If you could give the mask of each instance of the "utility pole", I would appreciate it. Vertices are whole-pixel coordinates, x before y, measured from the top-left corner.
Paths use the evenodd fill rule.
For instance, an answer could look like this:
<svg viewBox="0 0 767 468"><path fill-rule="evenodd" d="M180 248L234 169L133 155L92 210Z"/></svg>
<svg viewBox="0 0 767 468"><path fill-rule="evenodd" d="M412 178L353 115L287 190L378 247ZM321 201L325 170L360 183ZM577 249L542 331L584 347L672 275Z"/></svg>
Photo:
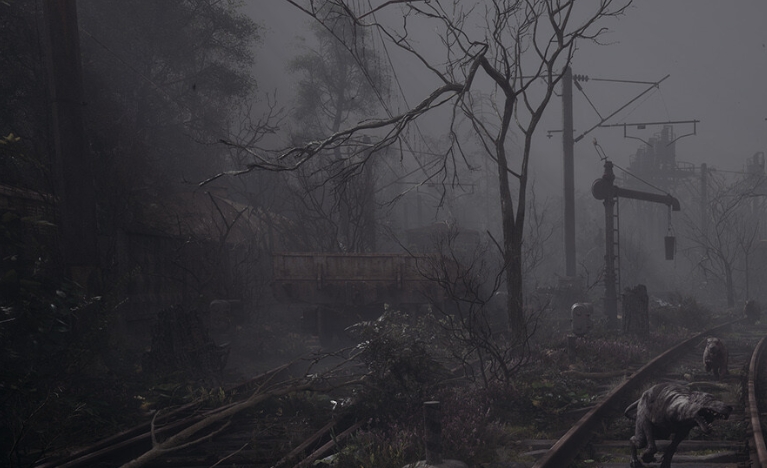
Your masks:
<svg viewBox="0 0 767 468"><path fill-rule="evenodd" d="M567 67L562 80L563 86L562 94L563 104L563 123L564 185L564 241L566 277L576 277L575 215L574 174L574 139L573 116L573 94L572 90L573 80L571 67Z"/></svg>
<svg viewBox="0 0 767 468"><path fill-rule="evenodd" d="M700 205L701 227L704 240L708 235L708 222L709 218L708 213L708 184L707 180L708 176L708 171L706 162L701 164L700 195Z"/></svg>
<svg viewBox="0 0 767 468"><path fill-rule="evenodd" d="M49 88L52 116L52 144L54 151L54 172L57 183L56 192L59 215L59 230L63 260L71 279L88 288L89 276L98 265L95 192L91 158L85 138L82 110L83 100L82 76L76 4L76 0L43 0L43 7L45 24Z"/></svg>
<svg viewBox="0 0 767 468"><path fill-rule="evenodd" d="M604 125L605 122L645 94L658 87L669 75L656 82L591 78L586 75L572 75L572 69L568 66L564 71L562 82L563 116L563 129L564 195L564 239L565 261L565 273L567 277L576 277L576 269L574 184L574 145L592 131ZM586 95L578 81L589 81L590 79L594 81L614 82L650 85L647 89L606 117L602 116L587 97L589 103L600 118L600 122L587 130L576 138L574 134L573 101L573 84Z"/></svg>

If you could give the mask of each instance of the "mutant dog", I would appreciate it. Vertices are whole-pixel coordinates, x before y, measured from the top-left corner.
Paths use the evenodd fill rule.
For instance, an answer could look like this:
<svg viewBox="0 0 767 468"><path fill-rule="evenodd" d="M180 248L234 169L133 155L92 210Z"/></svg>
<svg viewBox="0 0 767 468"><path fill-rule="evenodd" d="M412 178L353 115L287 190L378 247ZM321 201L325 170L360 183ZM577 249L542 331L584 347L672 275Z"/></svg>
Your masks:
<svg viewBox="0 0 767 468"><path fill-rule="evenodd" d="M628 406L624 412L627 417L636 421L634 436L630 437L631 447L631 468L637 468L642 466L637 456L638 449L646 448L640 458L646 463L654 462L657 451L656 440L669 438L673 433L673 439L664 452L660 468L670 468L672 458L678 446L695 426L707 433L712 430L711 423L717 419L727 419L732 411L732 407L714 398L711 394L691 390L685 385L670 383L663 383L654 386L643 393L640 399Z"/></svg>
<svg viewBox="0 0 767 468"><path fill-rule="evenodd" d="M728 352L726 346L719 338L709 337L707 341L703 356L706 373L712 371L715 378L719 380L721 375L728 375Z"/></svg>

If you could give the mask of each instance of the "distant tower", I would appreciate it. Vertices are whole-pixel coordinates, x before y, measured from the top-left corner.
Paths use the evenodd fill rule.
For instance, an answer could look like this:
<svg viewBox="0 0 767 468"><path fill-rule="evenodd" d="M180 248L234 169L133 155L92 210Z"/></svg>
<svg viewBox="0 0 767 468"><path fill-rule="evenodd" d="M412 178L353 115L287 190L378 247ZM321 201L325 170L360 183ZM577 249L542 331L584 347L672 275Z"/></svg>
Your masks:
<svg viewBox="0 0 767 468"><path fill-rule="evenodd" d="M690 167L678 164L676 160L676 140L672 125L664 125L661 131L644 143L630 159L628 170L640 179L648 182L659 189L665 191L671 191L675 189L680 178L689 177L692 171ZM648 186L635 177L624 176L624 186L648 191Z"/></svg>
<svg viewBox="0 0 767 468"><path fill-rule="evenodd" d="M676 194L683 179L695 176L694 165L687 163L679 163L676 159L676 138L672 125L664 125L661 130L642 144L630 158L627 173L621 175L620 185L635 190L661 193ZM619 209L621 213L621 222L624 228L624 246L628 246L629 238L636 245L641 245L642 250L646 251L659 260L664 258L665 252L662 240L669 233L669 214L667 206L631 200L621 200ZM630 260L623 256L623 264L627 273L634 270L626 263ZM627 284L631 284L631 278L629 278Z"/></svg>

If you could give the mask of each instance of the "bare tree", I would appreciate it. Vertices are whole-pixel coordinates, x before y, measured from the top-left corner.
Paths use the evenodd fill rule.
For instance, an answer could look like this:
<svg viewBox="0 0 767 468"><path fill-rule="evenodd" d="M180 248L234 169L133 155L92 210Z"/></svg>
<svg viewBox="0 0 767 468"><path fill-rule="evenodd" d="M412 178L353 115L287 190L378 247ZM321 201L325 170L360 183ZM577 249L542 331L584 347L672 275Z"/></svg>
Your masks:
<svg viewBox="0 0 767 468"><path fill-rule="evenodd" d="M384 73L379 56L373 47L369 29L361 27L338 5L328 3L322 11L322 23L309 22L316 43L291 61L289 69L299 77L290 140L296 142L303 142L338 132L342 126L372 115L388 94L388 76ZM296 208L306 228L309 220L317 235L308 237L322 243L319 247L324 251L339 251L357 252L370 251L375 248L374 228L373 163L349 170L350 162L364 155L364 148L338 146L323 153L296 171L294 181Z"/></svg>
<svg viewBox="0 0 767 468"><path fill-rule="evenodd" d="M713 280L723 287L729 308L735 306L737 273L743 271L746 291L748 296L749 259L753 251L760 226L758 218L752 211L751 201L756 197L764 196L760 192L765 182L763 177L749 177L729 182L722 173L712 172L709 176L708 199L704 209L707 222L686 217L687 238L693 246L685 252L697 270L702 273L707 280Z"/></svg>
<svg viewBox="0 0 767 468"><path fill-rule="evenodd" d="M445 347L464 368L468 376L476 376L486 388L492 382L511 384L513 376L529 362L530 356L529 341L535 331L536 317L528 316L525 329L529 332L525 337L514 336L498 331L504 329L498 325L505 319L499 299L505 296L501 290L504 269L502 263L493 253L494 249L487 245L479 244L468 250L456 243L460 230L453 224L449 229L433 238L433 251L419 263L419 273L439 285L441 298L431 298L438 325L446 335L450 345Z"/></svg>
<svg viewBox="0 0 767 468"><path fill-rule="evenodd" d="M593 2L576 2L572 0L490 0L478 5L458 1L389 1L366 13L354 15L344 0L329 0L325 2L285 0L326 26L325 8L331 5L351 18L357 26L376 30L390 47L409 57L406 65L420 64L422 78L437 83L429 94L417 104L382 118L365 120L356 125L321 138L277 152L273 155L253 152L253 162L245 171L258 168L278 171L295 170L326 151L360 144L363 136L372 138L365 157L351 162L350 166L363 164L387 146L403 142L412 123L442 108L447 114L447 149L443 153L442 163L424 176L431 179L440 175L445 183L459 184L458 165L468 165L463 149L468 143L458 137L462 125L468 126L491 165L495 167L499 189L502 238L498 245L506 269L505 282L509 297L507 311L508 325L515 334L526 336L522 282L523 270L523 243L531 151L535 131L565 71L572 61L578 40L597 40L606 29L597 25L603 20L623 14L632 0L601 0ZM513 126L521 133L521 151L516 155L509 147ZM378 19L384 13L397 19L390 24ZM426 33L437 34L437 38L423 38ZM442 51L434 53L435 44L441 45Z"/></svg>
<svg viewBox="0 0 767 468"><path fill-rule="evenodd" d="M530 216L529 222L527 223L525 236L523 240L524 249L523 250L522 270L525 277L529 280L529 276L536 276L535 273L550 256L550 252L548 251L549 241L555 233L555 228L553 220L549 219L551 216L551 204L549 200L545 200L541 203L538 203L534 189L531 189L527 209Z"/></svg>

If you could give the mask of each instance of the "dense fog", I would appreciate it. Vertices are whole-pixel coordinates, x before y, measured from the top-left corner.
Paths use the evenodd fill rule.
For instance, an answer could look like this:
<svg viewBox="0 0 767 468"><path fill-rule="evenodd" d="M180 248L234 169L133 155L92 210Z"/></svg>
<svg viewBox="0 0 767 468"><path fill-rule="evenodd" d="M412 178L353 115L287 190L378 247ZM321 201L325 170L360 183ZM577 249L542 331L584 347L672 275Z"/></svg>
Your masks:
<svg viewBox="0 0 767 468"><path fill-rule="evenodd" d="M693 310L740 311L748 300L767 303L765 148L767 144L767 39L765 3L752 0L731 5L687 0L572 2L489 0L245 0L0 0L0 311L0 357L9 374L0 381L5 421L0 442L16 467L43 456L56 435L28 433L39 405L44 420L77 413L78 399L95 391L103 408L126 408L125 417L109 414L67 443L78 444L124 427L163 403L179 404L182 388L203 392L252 376L298 356L373 342L365 325L390 313L420 331L445 327L453 358L487 360L477 381L510 383L548 342L572 332L570 309L574 303L590 304L596 328L618 330L623 296L646 287L651 308L691 306ZM47 404L61 393L73 400ZM364 355L371 369L381 358Z"/></svg>

